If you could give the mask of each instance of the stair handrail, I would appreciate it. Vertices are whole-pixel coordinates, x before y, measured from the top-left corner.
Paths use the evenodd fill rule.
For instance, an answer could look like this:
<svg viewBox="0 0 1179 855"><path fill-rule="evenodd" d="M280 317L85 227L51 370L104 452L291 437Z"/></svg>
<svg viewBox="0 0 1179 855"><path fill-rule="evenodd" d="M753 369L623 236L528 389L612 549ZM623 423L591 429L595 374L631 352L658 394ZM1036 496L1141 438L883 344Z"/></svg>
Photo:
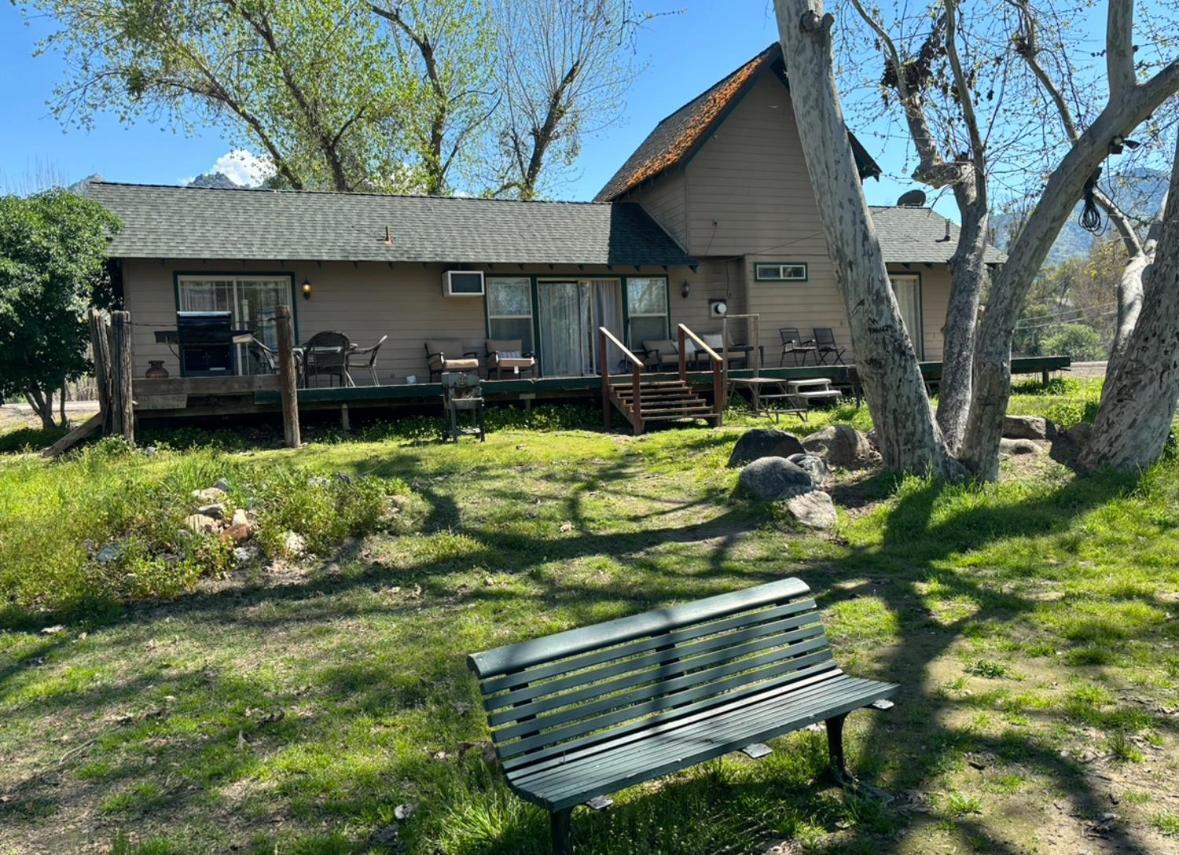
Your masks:
<svg viewBox="0 0 1179 855"><path fill-rule="evenodd" d="M724 372L727 367L724 359L697 334L684 324L677 324L679 359L679 374L681 381L688 383L686 346L688 338L696 345L696 353L704 353L709 357L713 378L713 410L718 427L723 423L724 397Z"/></svg>
<svg viewBox="0 0 1179 855"><path fill-rule="evenodd" d="M610 377L610 361L608 344L612 343L618 348L631 366L632 400L632 425L636 434L642 433L641 382L641 372L646 366L634 353L604 326L599 326L599 352L601 360L603 414L605 427L610 429L612 384Z"/></svg>

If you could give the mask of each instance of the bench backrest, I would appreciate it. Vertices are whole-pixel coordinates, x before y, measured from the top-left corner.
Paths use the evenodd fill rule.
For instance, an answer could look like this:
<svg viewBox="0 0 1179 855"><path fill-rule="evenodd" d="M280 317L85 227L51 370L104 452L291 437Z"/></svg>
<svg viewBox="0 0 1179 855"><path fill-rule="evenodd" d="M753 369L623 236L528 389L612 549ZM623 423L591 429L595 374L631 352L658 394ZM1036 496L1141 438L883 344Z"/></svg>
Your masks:
<svg viewBox="0 0 1179 855"><path fill-rule="evenodd" d="M640 730L670 724L720 704L791 683L804 684L836 669L810 589L799 579L792 578L473 654L467 662L479 679L498 757L508 771Z"/></svg>

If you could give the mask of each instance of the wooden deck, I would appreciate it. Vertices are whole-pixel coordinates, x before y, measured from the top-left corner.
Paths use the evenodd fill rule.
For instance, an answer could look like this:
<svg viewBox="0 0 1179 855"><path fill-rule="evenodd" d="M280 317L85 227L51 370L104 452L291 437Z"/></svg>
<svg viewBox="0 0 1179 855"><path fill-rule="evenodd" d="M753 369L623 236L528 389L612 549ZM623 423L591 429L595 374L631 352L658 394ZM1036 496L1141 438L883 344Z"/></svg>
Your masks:
<svg viewBox="0 0 1179 855"><path fill-rule="evenodd" d="M166 419L256 413L277 412L281 403L277 375L200 378L135 379L134 384L135 410L140 417ZM441 386L438 382L373 386L304 388L297 391L300 410L337 409L344 405L359 407L393 407L429 404L441 401ZM490 401L504 402L585 398L588 403L597 403L601 388L601 378L597 376L528 379L483 380L484 395ZM761 369L758 375L788 379L826 378L837 386L850 387L849 366L802 366ZM1013 374L1041 374L1070 369L1069 357L1048 356L1013 359ZM942 362L923 362L920 369L927 380L936 383L942 372ZM704 389L712 385L712 372L698 371L689 373L689 382ZM753 376L751 369L730 371L730 378ZM645 379L674 378L676 374L644 375ZM628 374L618 376L618 383L630 383Z"/></svg>

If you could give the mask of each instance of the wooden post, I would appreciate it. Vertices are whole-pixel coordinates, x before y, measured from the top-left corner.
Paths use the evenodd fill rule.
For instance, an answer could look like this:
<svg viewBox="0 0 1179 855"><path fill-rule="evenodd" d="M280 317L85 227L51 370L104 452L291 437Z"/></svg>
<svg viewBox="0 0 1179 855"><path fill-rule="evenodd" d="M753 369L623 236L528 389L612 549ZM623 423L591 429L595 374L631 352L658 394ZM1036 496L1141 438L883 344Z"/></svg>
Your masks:
<svg viewBox="0 0 1179 855"><path fill-rule="evenodd" d="M604 328L599 327L599 350L602 362L602 385L601 389L604 427L608 431L611 426L611 384L609 370L608 342Z"/></svg>
<svg viewBox="0 0 1179 855"><path fill-rule="evenodd" d="M298 448L301 443L299 423L295 360L293 346L293 332L290 307L279 305L276 309L276 320L278 343L278 368L285 443L288 448Z"/></svg>
<svg viewBox="0 0 1179 855"><path fill-rule="evenodd" d="M97 309L91 308L89 314L93 359L97 393L102 421L102 432L109 432L112 424L110 384L110 355L107 318Z"/></svg>
<svg viewBox="0 0 1179 855"><path fill-rule="evenodd" d="M125 311L112 311L111 319L110 388L113 420L111 433L120 433L128 443L134 444L134 409L132 379L133 369L130 313Z"/></svg>
<svg viewBox="0 0 1179 855"><path fill-rule="evenodd" d="M686 339L684 325L678 324L678 361L679 377L682 382L687 382L687 372Z"/></svg>

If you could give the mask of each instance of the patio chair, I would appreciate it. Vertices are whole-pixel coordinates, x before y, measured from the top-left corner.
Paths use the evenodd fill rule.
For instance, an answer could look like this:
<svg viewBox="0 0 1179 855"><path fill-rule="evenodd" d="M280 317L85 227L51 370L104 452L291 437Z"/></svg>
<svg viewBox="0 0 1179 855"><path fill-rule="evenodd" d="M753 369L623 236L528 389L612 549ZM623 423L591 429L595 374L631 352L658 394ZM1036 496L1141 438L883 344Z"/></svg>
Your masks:
<svg viewBox="0 0 1179 855"><path fill-rule="evenodd" d="M494 369L497 379L501 379L505 370L514 375L518 376L525 372L530 372L535 378L536 360L532 352L523 350L523 343L521 339L513 340L485 340L485 351L487 359L486 370L489 379Z"/></svg>
<svg viewBox="0 0 1179 855"><path fill-rule="evenodd" d="M335 379L339 380L341 386L356 386L348 370L348 355L351 345L347 336L337 331L323 331L313 335L303 348L303 373L305 385L309 385L311 377L318 375L326 375L329 379L329 384Z"/></svg>
<svg viewBox="0 0 1179 855"><path fill-rule="evenodd" d="M252 337L248 349L253 359L253 364L260 369L259 373L274 374L278 372L278 355L276 350L271 348L256 337Z"/></svg>
<svg viewBox="0 0 1179 855"><path fill-rule="evenodd" d="M379 350L389 335L383 335L376 344L365 348L354 348L347 355L346 368L367 368L372 380L372 385L376 386L380 385L378 374L375 366Z"/></svg>
<svg viewBox="0 0 1179 855"><path fill-rule="evenodd" d="M666 370L678 370L679 360L678 343L674 340L669 339L665 340L643 340L640 356L648 369L653 371Z"/></svg>
<svg viewBox="0 0 1179 855"><path fill-rule="evenodd" d="M818 364L825 364L828 356L832 356L832 364L845 365L844 356L846 349L839 347L836 341L832 328L814 328L814 342Z"/></svg>
<svg viewBox="0 0 1179 855"><path fill-rule="evenodd" d="M427 340L424 345L426 350L430 383L436 376L440 378L443 372L479 372L479 353L458 339Z"/></svg>
<svg viewBox="0 0 1179 855"><path fill-rule="evenodd" d="M750 367L750 355L754 349L752 345L734 342L730 340L728 346L729 369L734 362L743 362L746 368ZM722 331L714 333L701 334L701 339L714 351L719 355L724 356L724 339ZM708 368L705 351L701 349L695 349L693 363L699 368Z"/></svg>
<svg viewBox="0 0 1179 855"><path fill-rule="evenodd" d="M795 365L806 365L807 354L814 354L816 349L814 340L802 340L799 328L780 328L779 333L782 346L779 363L779 367L783 367L785 359L788 355L792 356Z"/></svg>

